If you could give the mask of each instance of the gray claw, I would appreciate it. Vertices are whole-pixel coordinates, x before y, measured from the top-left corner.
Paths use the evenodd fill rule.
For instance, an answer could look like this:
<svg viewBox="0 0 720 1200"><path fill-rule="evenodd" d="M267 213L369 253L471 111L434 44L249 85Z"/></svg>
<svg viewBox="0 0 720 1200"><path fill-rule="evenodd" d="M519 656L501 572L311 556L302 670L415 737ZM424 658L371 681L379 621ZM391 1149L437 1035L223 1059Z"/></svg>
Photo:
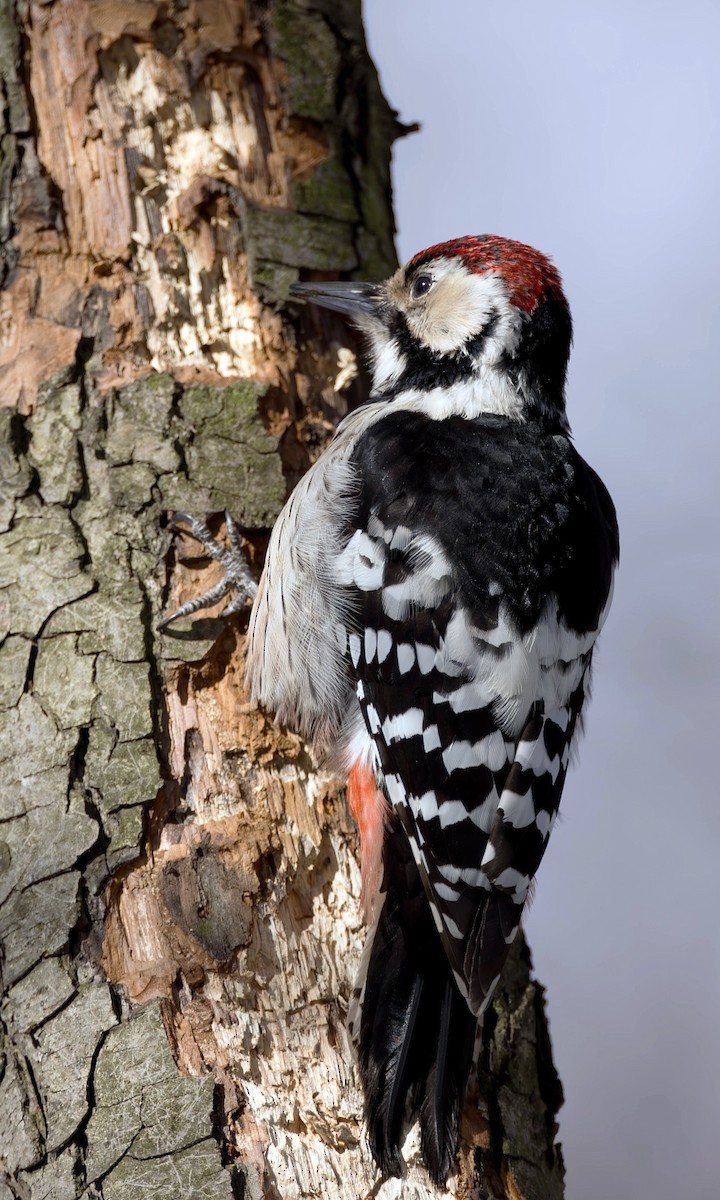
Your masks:
<svg viewBox="0 0 720 1200"><path fill-rule="evenodd" d="M212 535L204 521L183 512L177 512L172 517L170 525L175 528L189 527L186 531L203 545L209 555L223 566L224 574L217 584L196 598L185 603L158 623L158 629L163 630L176 621L215 604L231 591L236 593L221 615L228 616L242 609L249 598L254 598L257 593L257 584L251 573L242 545L241 538L236 524L229 513L225 513L229 547L221 545Z"/></svg>

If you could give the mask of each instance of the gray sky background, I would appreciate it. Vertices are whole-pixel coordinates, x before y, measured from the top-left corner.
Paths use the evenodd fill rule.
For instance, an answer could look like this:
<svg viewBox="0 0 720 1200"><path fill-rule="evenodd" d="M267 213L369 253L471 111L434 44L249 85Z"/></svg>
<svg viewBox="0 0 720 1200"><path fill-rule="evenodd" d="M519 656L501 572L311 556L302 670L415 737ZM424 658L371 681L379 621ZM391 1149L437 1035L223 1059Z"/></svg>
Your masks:
<svg viewBox="0 0 720 1200"><path fill-rule="evenodd" d="M571 1200L713 1200L720 1196L720 940L718 936L720 692L719 590L720 410L717 365L720 342L720 3L690 0L682 6L636 0L590 4L563 1L364 0L368 36L386 94L403 119L421 121L422 131L396 145L394 179L401 260L430 244L466 233L501 232L550 253L563 275L576 325L567 403L577 446L604 478L618 506L623 555L613 608L596 660L594 695L578 766L571 774L527 925L538 976L546 985L555 1056L567 1095L560 1123Z"/></svg>

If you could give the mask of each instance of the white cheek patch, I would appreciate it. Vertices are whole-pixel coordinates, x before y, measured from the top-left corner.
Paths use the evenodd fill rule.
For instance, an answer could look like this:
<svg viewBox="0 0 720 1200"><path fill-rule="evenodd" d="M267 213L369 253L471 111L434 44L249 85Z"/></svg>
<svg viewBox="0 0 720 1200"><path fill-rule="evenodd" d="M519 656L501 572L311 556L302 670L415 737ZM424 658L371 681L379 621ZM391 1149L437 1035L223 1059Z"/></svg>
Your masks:
<svg viewBox="0 0 720 1200"><path fill-rule="evenodd" d="M433 276L434 285L421 301L409 301L406 293L398 292L393 299L403 314L411 336L439 360L445 355L467 364L467 373L449 386L406 389L401 397L402 407L422 412L434 420L457 414L470 419L482 413L496 413L515 419L523 419L525 404L521 390L507 372L506 359L515 355L522 337L523 315L510 301L505 282L498 272L473 273L459 259L435 260L427 265L427 272ZM405 358L391 341L375 350L374 386L379 392L389 381L398 382L406 365Z"/></svg>
<svg viewBox="0 0 720 1200"><path fill-rule="evenodd" d="M476 337L492 322L493 328L482 356L486 362L497 362L502 352L512 352L520 341L521 315L510 302L504 282L497 273L489 272L479 274L471 272L457 258L446 262L429 265L436 281L424 302L410 305L406 312L406 320L411 333L434 353L445 354L460 351L470 339Z"/></svg>

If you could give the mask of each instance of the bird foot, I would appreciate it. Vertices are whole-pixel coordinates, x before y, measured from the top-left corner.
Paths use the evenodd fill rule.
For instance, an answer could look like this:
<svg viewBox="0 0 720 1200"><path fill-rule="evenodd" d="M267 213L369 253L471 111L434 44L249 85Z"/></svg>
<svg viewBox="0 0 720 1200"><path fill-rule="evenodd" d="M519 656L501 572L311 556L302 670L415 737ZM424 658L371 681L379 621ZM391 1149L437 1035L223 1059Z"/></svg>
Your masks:
<svg viewBox="0 0 720 1200"><path fill-rule="evenodd" d="M248 600L255 597L258 585L252 575L236 524L229 513L225 513L226 524L229 546L224 546L215 539L203 521L184 512L176 512L170 523L171 527L184 529L204 547L208 554L222 565L224 573L219 582L199 596L181 606L159 622L158 629L163 630L175 621L201 610L212 606L229 593L235 593L221 615L225 617L242 609Z"/></svg>

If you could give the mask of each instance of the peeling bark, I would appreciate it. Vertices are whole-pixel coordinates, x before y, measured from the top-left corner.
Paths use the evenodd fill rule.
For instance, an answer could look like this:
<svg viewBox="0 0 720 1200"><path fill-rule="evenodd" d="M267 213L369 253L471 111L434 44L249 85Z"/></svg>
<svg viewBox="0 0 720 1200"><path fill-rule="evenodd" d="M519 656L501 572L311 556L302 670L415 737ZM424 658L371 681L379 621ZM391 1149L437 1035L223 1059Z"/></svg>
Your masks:
<svg viewBox="0 0 720 1200"><path fill-rule="evenodd" d="M317 770L303 742L250 705L244 686L244 618L202 617L163 637L155 629L162 611L212 583L214 570L191 541L167 530L174 509L209 514L216 533L229 509L247 534L251 559L259 568L268 532L288 490L318 454L337 419L363 396L352 335L333 316L293 313L283 302L300 270L381 278L394 267L388 150L399 132L366 53L357 0L232 0L160 4L150 0L0 0L0 925L2 980L0 1075L0 1196L24 1200L157 1197L433 1197L411 1133L408 1180L379 1186L363 1140L360 1095L344 1022L362 942L356 836L340 782ZM465 1113L459 1171L448 1195L529 1200L562 1196L562 1161L554 1140L561 1090L552 1063L540 988L531 978L529 952L519 939L487 1024L479 1079Z"/></svg>

